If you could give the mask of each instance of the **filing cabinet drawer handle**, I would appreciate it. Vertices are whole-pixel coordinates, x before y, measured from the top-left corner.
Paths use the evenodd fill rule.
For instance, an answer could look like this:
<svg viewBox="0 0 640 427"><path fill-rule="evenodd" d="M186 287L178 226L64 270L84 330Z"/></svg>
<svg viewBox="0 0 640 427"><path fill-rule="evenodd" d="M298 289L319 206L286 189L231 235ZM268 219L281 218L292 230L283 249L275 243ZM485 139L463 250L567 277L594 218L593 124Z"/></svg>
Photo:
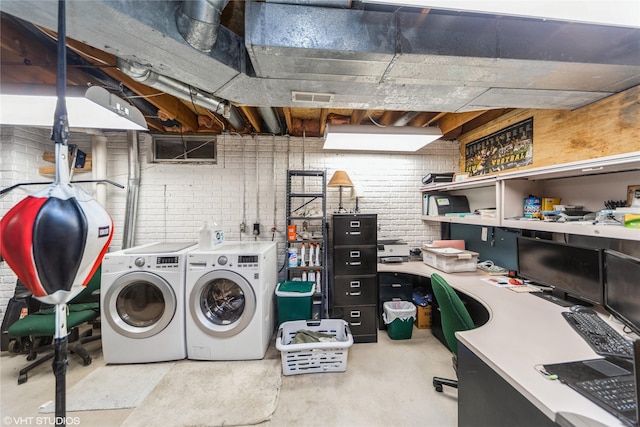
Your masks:
<svg viewBox="0 0 640 427"><path fill-rule="evenodd" d="M359 310L355 310L350 312L350 317L353 318L359 318L361 316L361 312Z"/></svg>
<svg viewBox="0 0 640 427"><path fill-rule="evenodd" d="M346 265L353 266L358 266L362 264L360 261L356 261L358 262L350 262L346 263Z"/></svg>
<svg viewBox="0 0 640 427"><path fill-rule="evenodd" d="M362 322L350 322L350 326L361 326L362 324Z"/></svg>
<svg viewBox="0 0 640 427"><path fill-rule="evenodd" d="M402 287L402 284L396 283L395 283L391 285L394 288L398 288Z"/></svg>
<svg viewBox="0 0 640 427"><path fill-rule="evenodd" d="M359 231L354 231L350 232L347 232L344 234L348 235L355 236L361 235L361 232Z"/></svg>
<svg viewBox="0 0 640 427"><path fill-rule="evenodd" d="M353 258L360 258L361 254L360 251L350 251L350 257Z"/></svg>
<svg viewBox="0 0 640 427"><path fill-rule="evenodd" d="M361 286L361 282L359 281L351 281L350 283L350 287L353 288L359 288Z"/></svg>
<svg viewBox="0 0 640 427"><path fill-rule="evenodd" d="M362 292L360 291L356 292L351 292L350 291L349 296L358 296L362 295Z"/></svg>
<svg viewBox="0 0 640 427"><path fill-rule="evenodd" d="M350 221L350 227L353 228L359 228L360 226L360 221Z"/></svg>

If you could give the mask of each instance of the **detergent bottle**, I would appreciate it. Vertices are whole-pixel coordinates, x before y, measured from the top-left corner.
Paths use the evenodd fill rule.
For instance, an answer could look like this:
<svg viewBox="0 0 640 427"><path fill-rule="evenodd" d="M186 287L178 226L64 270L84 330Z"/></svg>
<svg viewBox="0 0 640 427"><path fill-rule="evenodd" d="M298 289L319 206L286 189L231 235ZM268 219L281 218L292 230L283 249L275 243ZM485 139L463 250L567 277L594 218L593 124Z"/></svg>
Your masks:
<svg viewBox="0 0 640 427"><path fill-rule="evenodd" d="M217 220L213 220L212 222L211 231L212 229L212 234L213 240L212 238L213 245L219 245L223 243L224 239L224 233L221 226L215 221Z"/></svg>
<svg viewBox="0 0 640 427"><path fill-rule="evenodd" d="M213 233L211 228L209 222L205 220L199 232L199 250L209 250L213 248Z"/></svg>

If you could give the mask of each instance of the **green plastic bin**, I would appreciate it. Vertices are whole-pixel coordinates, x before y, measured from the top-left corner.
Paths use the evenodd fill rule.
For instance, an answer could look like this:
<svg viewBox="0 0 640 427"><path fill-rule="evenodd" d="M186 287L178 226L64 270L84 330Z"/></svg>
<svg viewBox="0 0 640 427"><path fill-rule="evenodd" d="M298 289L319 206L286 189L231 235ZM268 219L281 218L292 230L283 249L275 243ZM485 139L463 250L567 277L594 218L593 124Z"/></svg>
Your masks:
<svg viewBox="0 0 640 427"><path fill-rule="evenodd" d="M312 302L315 286L315 282L311 281L284 281L277 284L275 293L277 298L278 318L279 325L288 321L301 320L307 320L312 318Z"/></svg>
<svg viewBox="0 0 640 427"><path fill-rule="evenodd" d="M412 336L412 332L416 315L416 307L412 302L404 301L388 301L383 303L383 319L387 327L388 334L391 339L396 340L410 339Z"/></svg>

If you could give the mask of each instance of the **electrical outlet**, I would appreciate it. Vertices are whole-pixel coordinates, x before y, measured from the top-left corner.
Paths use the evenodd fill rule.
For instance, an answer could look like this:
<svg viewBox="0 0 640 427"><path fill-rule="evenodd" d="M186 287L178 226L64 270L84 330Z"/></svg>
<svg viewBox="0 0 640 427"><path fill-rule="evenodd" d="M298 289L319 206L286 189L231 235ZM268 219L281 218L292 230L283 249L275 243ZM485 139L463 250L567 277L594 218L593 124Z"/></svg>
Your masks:
<svg viewBox="0 0 640 427"><path fill-rule="evenodd" d="M244 233L246 231L246 227L245 223L241 223L240 226L240 233Z"/></svg>
<svg viewBox="0 0 640 427"><path fill-rule="evenodd" d="M254 236L258 236L260 233L260 224L258 223L254 223L253 226L253 234Z"/></svg>

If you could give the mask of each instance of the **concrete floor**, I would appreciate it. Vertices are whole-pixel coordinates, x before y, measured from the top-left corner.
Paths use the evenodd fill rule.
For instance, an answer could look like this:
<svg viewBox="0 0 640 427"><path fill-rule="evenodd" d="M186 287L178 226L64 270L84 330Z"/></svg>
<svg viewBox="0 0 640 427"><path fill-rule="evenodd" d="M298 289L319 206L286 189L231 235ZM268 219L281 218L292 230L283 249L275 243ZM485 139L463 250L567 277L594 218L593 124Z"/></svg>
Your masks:
<svg viewBox="0 0 640 427"><path fill-rule="evenodd" d="M457 391L446 387L444 393L435 392L430 382L434 375L455 378L449 350L433 337L429 329L414 329L410 340L390 340L386 331L379 331L377 343L355 344L349 349L347 372L283 376L277 407L270 420L260 424L266 426L432 426L444 427L457 425ZM17 385L18 371L27 364L25 356L3 352L0 358L0 418L3 426L22 425L52 425L53 414L39 414L39 406L55 397L55 380L51 370L51 363L47 362L31 372L26 384ZM119 410L67 412L68 425L99 427L119 427L134 409ZM74 354L70 357L66 380L67 391L90 372L104 364L99 341L86 345L93 357L93 363L85 368ZM273 341L264 357L279 359L280 355ZM171 412L176 408L167 408L167 426L180 427L171 422Z"/></svg>

